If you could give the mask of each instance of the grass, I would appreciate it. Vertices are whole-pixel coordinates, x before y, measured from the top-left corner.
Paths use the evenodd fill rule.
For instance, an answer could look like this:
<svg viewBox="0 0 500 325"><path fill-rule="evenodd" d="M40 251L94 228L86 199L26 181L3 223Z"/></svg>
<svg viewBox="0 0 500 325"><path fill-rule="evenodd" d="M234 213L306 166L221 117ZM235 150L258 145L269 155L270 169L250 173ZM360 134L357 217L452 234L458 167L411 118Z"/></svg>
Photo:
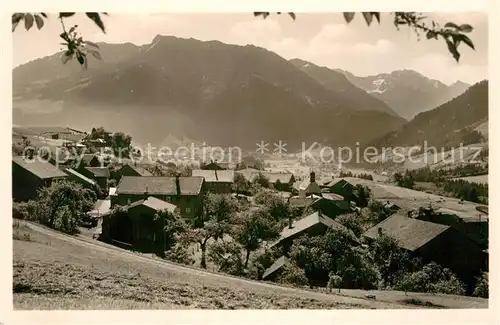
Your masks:
<svg viewBox="0 0 500 325"><path fill-rule="evenodd" d="M227 277L218 276L138 257L125 252L74 240L67 240L30 229L25 226L20 228L21 237L26 233L30 233L31 241L14 240L13 269L14 309L180 309L315 309L358 308L399 308L394 304L366 302L362 300L318 293L301 291L294 289L260 284Z"/></svg>

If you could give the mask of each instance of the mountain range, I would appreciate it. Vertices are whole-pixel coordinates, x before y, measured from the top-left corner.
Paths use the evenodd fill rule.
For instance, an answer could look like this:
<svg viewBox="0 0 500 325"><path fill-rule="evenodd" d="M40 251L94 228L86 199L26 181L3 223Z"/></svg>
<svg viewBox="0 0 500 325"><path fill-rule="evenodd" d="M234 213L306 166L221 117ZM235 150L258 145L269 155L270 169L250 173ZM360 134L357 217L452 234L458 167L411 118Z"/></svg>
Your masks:
<svg viewBox="0 0 500 325"><path fill-rule="evenodd" d="M355 77L349 73L318 67L305 61L297 60L289 61L270 51L253 45L241 46L225 44L218 41L204 41L157 35L150 44L139 46L130 43L120 44L99 43L102 60L90 60L88 70L82 70L76 62L61 63L60 53L38 59L13 69L13 119L15 124L70 125L76 128L89 129L94 126L103 126L115 131L126 131L138 142L159 145L171 135L186 137L206 142L212 145L237 146L255 149L255 143L285 141L290 150L302 148L302 144L315 141L336 145L346 145L358 142L365 143L401 128L407 122L402 116L409 116L397 104L404 101L403 88L414 107L427 107L438 98L445 102L468 86L461 83L451 87L439 83L440 95L429 90L434 82L412 71L395 72L382 76L392 90L377 94L369 90L369 77Z"/></svg>
<svg viewBox="0 0 500 325"><path fill-rule="evenodd" d="M420 113L412 120L396 130L390 132L384 136L374 141L370 144L378 148L385 147L406 146L423 145L426 140L428 146L434 146L440 148L458 147L461 143L465 145L483 142L488 139L488 81L484 80L475 84L469 88L462 94L448 102L432 110Z"/></svg>
<svg viewBox="0 0 500 325"><path fill-rule="evenodd" d="M463 93L471 85L458 81L449 86L437 80L432 80L413 70L399 70L388 73L384 73L372 76L358 77L347 71L339 69L330 69L326 67L322 67L309 62L298 59L294 59L290 61L300 69L308 74L329 89L344 89L353 93L357 91L360 101L369 96L378 99L386 104L386 108L381 107L379 110L411 120L414 116L421 112L435 108L445 103ZM362 89L364 93L358 91Z"/></svg>

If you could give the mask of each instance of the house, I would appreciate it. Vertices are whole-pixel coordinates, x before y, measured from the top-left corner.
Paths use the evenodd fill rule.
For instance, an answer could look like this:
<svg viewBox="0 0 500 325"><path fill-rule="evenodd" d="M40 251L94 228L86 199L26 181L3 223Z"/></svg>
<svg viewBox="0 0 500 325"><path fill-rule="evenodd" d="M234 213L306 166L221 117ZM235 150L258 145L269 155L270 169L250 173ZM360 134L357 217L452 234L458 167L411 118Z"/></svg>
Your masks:
<svg viewBox="0 0 500 325"><path fill-rule="evenodd" d="M344 214L351 213L352 209L350 203L344 200L343 197L332 194L328 194L331 196L325 197L319 197L314 200L309 206L315 211L321 211L325 215L330 218L335 219L338 215Z"/></svg>
<svg viewBox="0 0 500 325"><path fill-rule="evenodd" d="M231 193L234 180L234 171L230 170L192 170L192 176L197 177L203 177L204 181L205 187L208 192L221 194L226 193L226 194Z"/></svg>
<svg viewBox="0 0 500 325"><path fill-rule="evenodd" d="M129 164L125 164L118 169L112 172L114 173L110 176L117 181L119 181L122 177L127 176L141 176L145 177L150 176L154 176L149 171L142 167L138 166L134 166Z"/></svg>
<svg viewBox="0 0 500 325"><path fill-rule="evenodd" d="M267 269L265 271L262 276L262 279L266 281L276 281L279 276L283 270L284 266L285 266L290 263L289 259L285 256L281 256Z"/></svg>
<svg viewBox="0 0 500 325"><path fill-rule="evenodd" d="M84 154L81 158L81 160L78 166L78 170L81 170L85 168L86 167L102 167L101 162L96 154Z"/></svg>
<svg viewBox="0 0 500 325"><path fill-rule="evenodd" d="M356 197L354 192L355 186L344 179L340 178L337 178L326 184L322 191L324 192L322 193L334 193L342 196L348 201L356 201Z"/></svg>
<svg viewBox="0 0 500 325"><path fill-rule="evenodd" d="M211 161L210 163L206 164L201 164L200 169L205 170L228 170L229 168L229 164L227 163L217 162Z"/></svg>
<svg viewBox="0 0 500 325"><path fill-rule="evenodd" d="M253 182L253 181L258 173L261 172L263 172L253 168L247 168L243 169L235 171L235 173L237 173L241 175L249 182Z"/></svg>
<svg viewBox="0 0 500 325"><path fill-rule="evenodd" d="M276 190L281 191L291 191L295 182L295 178L293 174L292 173L278 172L261 172L269 181L269 182Z"/></svg>
<svg viewBox="0 0 500 325"><path fill-rule="evenodd" d="M68 180L79 184L86 188L94 190L98 187L97 183L93 180L80 173L73 169L69 168L65 170L68 176L67 178Z"/></svg>
<svg viewBox="0 0 500 325"><path fill-rule="evenodd" d="M408 251L414 256L418 256L425 262L429 262L433 261L451 270L468 285L473 285L475 282L475 278L486 265L485 257L482 249L466 236L451 226L411 218L400 212L399 212L366 231L363 235L369 242L375 240L381 232L394 238L398 241L400 247Z"/></svg>
<svg viewBox="0 0 500 325"><path fill-rule="evenodd" d="M160 250L164 250L165 243L162 234L162 220L156 220L155 215L163 211L167 211L174 214L178 209L175 205L145 194L142 199L124 206L118 211L110 211L102 215L102 235L101 239L118 245L124 247L132 248L144 252L154 252Z"/></svg>
<svg viewBox="0 0 500 325"><path fill-rule="evenodd" d="M108 167L86 167L82 170L82 174L96 181L97 185L102 189L104 193L107 192L108 180L110 177L110 171Z"/></svg>
<svg viewBox="0 0 500 325"><path fill-rule="evenodd" d="M67 174L50 163L36 159L25 159L25 157L12 157L12 179L13 199L16 201L25 201L36 198L38 189L51 185L53 181L60 180L67 178Z"/></svg>
<svg viewBox="0 0 500 325"><path fill-rule="evenodd" d="M341 229L348 230L344 226L332 219L326 216L319 210L311 214L293 222L290 217L288 226L283 229L278 240L271 245L282 249L283 255L287 254L294 240L306 234L312 236L322 235L329 229ZM352 234L354 240L356 241L354 234Z"/></svg>
<svg viewBox="0 0 500 325"><path fill-rule="evenodd" d="M488 246L488 215L478 211L477 213L473 215L445 208L440 208L430 211L423 210L415 217L420 220L421 220L450 226L461 232L472 240L482 248L487 250Z"/></svg>
<svg viewBox="0 0 500 325"><path fill-rule="evenodd" d="M166 201L179 207L179 211L182 216L188 218L199 216L202 211L202 196L204 193L204 177L189 177L161 177L151 176L147 177L137 176L123 176L117 186L115 194L111 197L112 201L112 208L116 205L125 206L142 199L147 195Z"/></svg>
<svg viewBox="0 0 500 325"><path fill-rule="evenodd" d="M315 177L315 172L311 172L310 174L310 178L308 180L304 180L298 187L299 196L301 197L305 197L310 195L313 194L320 196L322 195L321 189L319 185L317 183Z"/></svg>

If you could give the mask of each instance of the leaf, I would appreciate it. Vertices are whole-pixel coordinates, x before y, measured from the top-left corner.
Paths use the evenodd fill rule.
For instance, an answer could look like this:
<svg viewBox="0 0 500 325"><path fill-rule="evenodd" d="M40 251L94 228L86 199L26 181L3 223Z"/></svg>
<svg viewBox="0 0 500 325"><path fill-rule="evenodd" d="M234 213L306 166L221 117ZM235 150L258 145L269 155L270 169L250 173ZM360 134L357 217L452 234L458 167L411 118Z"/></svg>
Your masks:
<svg viewBox="0 0 500 325"><path fill-rule="evenodd" d="M30 30L33 25L34 21L34 19L33 15L29 14L27 14L24 16L25 26L26 30Z"/></svg>
<svg viewBox="0 0 500 325"><path fill-rule="evenodd" d="M427 39L431 39L432 38L437 39L437 33L431 30L429 30L426 35Z"/></svg>
<svg viewBox="0 0 500 325"><path fill-rule="evenodd" d="M462 32L467 33L472 32L473 28L471 25L467 24L463 24L459 26L459 30Z"/></svg>
<svg viewBox="0 0 500 325"><path fill-rule="evenodd" d="M456 24L451 22L447 22L449 23L446 23L444 27L446 28L450 28L459 29L459 26Z"/></svg>
<svg viewBox="0 0 500 325"><path fill-rule="evenodd" d="M293 20L297 19L296 18L296 17L295 13L291 12L288 13Z"/></svg>
<svg viewBox="0 0 500 325"><path fill-rule="evenodd" d="M39 14L45 18L49 18L47 16L47 14L46 14L42 12L42 13Z"/></svg>
<svg viewBox="0 0 500 325"><path fill-rule="evenodd" d="M254 16L257 17L262 16L264 20L265 19L267 18L267 15L268 17L270 13L268 12L254 12Z"/></svg>
<svg viewBox="0 0 500 325"><path fill-rule="evenodd" d="M87 45L94 47L98 49L100 48L97 44L89 41L88 41L83 42Z"/></svg>
<svg viewBox="0 0 500 325"><path fill-rule="evenodd" d="M366 22L369 27L372 21L373 17L371 12L363 12L363 15Z"/></svg>
<svg viewBox="0 0 500 325"><path fill-rule="evenodd" d="M70 34L75 31L76 27L77 26L74 26L70 28L68 32L68 34Z"/></svg>
<svg viewBox="0 0 500 325"><path fill-rule="evenodd" d="M24 13L16 13L12 14L12 24L17 23L18 23L22 20L25 15Z"/></svg>
<svg viewBox="0 0 500 325"><path fill-rule="evenodd" d="M372 12L372 15L376 18L378 23L380 23L380 12Z"/></svg>
<svg viewBox="0 0 500 325"><path fill-rule="evenodd" d="M97 51L89 51L96 59L101 60L102 60L102 58L99 52Z"/></svg>
<svg viewBox="0 0 500 325"><path fill-rule="evenodd" d="M459 62L460 56L460 54L457 49L455 45L448 39L446 39L446 44L447 42L448 49L453 56L456 61Z"/></svg>
<svg viewBox="0 0 500 325"><path fill-rule="evenodd" d="M35 21L38 29L40 30L44 25L44 23L43 19L38 15L33 16L35 17Z"/></svg>
<svg viewBox="0 0 500 325"><path fill-rule="evenodd" d="M475 50L473 43L469 37L463 34L461 34L457 36L459 40L463 42L468 45L468 46L474 50Z"/></svg>
<svg viewBox="0 0 500 325"><path fill-rule="evenodd" d="M72 12L74 13L68 12L60 12L59 15L60 18L70 17L74 15L76 13Z"/></svg>
<svg viewBox="0 0 500 325"><path fill-rule="evenodd" d="M345 21L348 23L350 23L353 19L355 15L355 12L345 12L343 13Z"/></svg>
<svg viewBox="0 0 500 325"><path fill-rule="evenodd" d="M104 24L103 23L99 14L100 13L96 13L88 12L90 13L86 13L87 17L91 19L103 32L104 33L106 33Z"/></svg>
<svg viewBox="0 0 500 325"><path fill-rule="evenodd" d="M20 23L18 22L14 22L16 23L12 23L12 32L14 32L17 27L17 25Z"/></svg>

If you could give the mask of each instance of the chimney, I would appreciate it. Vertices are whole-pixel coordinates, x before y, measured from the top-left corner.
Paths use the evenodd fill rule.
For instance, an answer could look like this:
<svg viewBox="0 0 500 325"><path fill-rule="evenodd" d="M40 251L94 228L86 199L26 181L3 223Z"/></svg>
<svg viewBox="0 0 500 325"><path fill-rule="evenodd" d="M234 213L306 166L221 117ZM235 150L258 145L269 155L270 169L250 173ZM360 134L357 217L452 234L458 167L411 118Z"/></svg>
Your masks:
<svg viewBox="0 0 500 325"><path fill-rule="evenodd" d="M290 214L288 222L288 226L290 229L294 227L292 227L293 222L292 217Z"/></svg>
<svg viewBox="0 0 500 325"><path fill-rule="evenodd" d="M378 227L377 231L378 229L378 235L381 236L382 236L383 232L381 227Z"/></svg>
<svg viewBox="0 0 500 325"><path fill-rule="evenodd" d="M144 198L146 201L149 195L148 188L146 185L146 189L144 193Z"/></svg>
<svg viewBox="0 0 500 325"><path fill-rule="evenodd" d="M313 170L310 174L310 182L313 183L315 182L315 173Z"/></svg>
<svg viewBox="0 0 500 325"><path fill-rule="evenodd" d="M176 189L177 196L180 197L181 193L180 184L180 179L179 181L180 175L178 172L175 177Z"/></svg>

